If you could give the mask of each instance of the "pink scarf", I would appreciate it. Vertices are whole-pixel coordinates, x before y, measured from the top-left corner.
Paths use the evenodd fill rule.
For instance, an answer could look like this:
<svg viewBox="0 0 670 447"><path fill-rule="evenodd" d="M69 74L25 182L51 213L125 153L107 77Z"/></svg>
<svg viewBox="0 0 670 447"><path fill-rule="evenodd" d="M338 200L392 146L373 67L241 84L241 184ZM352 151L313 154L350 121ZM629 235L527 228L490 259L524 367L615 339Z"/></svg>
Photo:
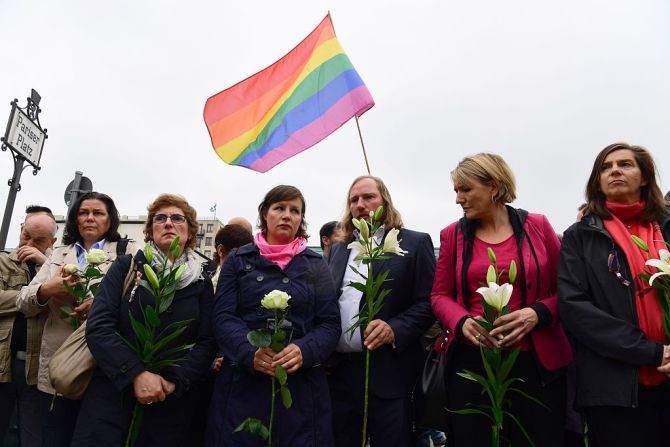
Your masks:
<svg viewBox="0 0 670 447"><path fill-rule="evenodd" d="M307 248L307 243L303 237L298 237L288 244L282 245L278 244L274 245L269 244L262 232L258 232L254 238L256 245L259 249L261 256L278 265L283 270L293 257Z"/></svg>

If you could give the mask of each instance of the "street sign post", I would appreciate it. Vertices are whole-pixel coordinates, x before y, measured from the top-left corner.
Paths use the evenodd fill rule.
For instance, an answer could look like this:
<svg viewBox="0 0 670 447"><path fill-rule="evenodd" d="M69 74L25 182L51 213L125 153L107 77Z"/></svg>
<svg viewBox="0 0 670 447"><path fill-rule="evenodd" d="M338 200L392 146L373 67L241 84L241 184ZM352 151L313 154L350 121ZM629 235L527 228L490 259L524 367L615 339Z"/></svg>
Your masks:
<svg viewBox="0 0 670 447"><path fill-rule="evenodd" d="M23 162L28 162L33 168L33 175L36 175L41 168L40 163L44 141L48 138L47 129L42 128L39 119L41 96L32 88L31 96L27 98L27 105L22 108L18 106L18 100L14 99L10 104L12 108L4 136L0 139L2 143L0 147L2 151L10 150L14 160L14 170L13 177L8 182L10 189L7 199L2 225L0 229L0 249L4 249L17 193L21 188L20 181L21 175L25 167Z"/></svg>

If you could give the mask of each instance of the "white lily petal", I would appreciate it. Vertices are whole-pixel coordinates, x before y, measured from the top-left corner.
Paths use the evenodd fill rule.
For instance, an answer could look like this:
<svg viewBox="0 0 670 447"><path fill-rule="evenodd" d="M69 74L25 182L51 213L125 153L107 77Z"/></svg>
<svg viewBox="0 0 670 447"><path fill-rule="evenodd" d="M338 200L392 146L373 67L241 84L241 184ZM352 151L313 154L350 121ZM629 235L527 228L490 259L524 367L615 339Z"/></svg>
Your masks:
<svg viewBox="0 0 670 447"><path fill-rule="evenodd" d="M652 286L654 281L659 277L665 275L670 275L670 273L664 272L658 272L654 274L649 278L649 285Z"/></svg>
<svg viewBox="0 0 670 447"><path fill-rule="evenodd" d="M660 270L666 273L670 273L670 264L664 262L658 259L651 259L647 261L646 260L645 265L646 265L655 267Z"/></svg>

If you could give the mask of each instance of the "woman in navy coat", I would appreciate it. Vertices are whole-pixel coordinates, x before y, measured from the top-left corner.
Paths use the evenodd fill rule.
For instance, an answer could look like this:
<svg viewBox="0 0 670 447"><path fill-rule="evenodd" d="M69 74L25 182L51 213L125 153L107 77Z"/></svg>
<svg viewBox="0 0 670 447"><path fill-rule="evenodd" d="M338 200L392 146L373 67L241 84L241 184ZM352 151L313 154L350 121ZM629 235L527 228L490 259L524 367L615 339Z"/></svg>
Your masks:
<svg viewBox="0 0 670 447"><path fill-rule="evenodd" d="M293 186L280 185L269 191L259 206L259 231L253 243L242 247L228 257L220 274L215 300L214 333L224 360L216 382L210 410L207 437L207 446L261 446L267 444L259 436L244 432L232 432L248 417L254 417L269 425L271 380L276 365L282 365L288 372L288 384L294 404L288 409L276 404L272 436L273 446L333 446L330 398L323 364L335 348L341 332L340 319L333 282L326 264L321 256L306 248L305 201L300 191ZM277 353L269 348L256 349L247 339L247 332L266 327L274 313L261 307L260 302L264 295L274 290L282 290L290 295L287 319L291 325L291 340L286 348Z"/></svg>

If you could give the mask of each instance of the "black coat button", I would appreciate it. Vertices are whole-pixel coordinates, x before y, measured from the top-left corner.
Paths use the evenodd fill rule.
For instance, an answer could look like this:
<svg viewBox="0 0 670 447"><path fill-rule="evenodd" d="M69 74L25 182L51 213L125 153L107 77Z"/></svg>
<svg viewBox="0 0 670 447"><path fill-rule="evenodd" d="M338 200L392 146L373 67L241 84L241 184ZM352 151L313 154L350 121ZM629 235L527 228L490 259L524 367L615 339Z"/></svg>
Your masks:
<svg viewBox="0 0 670 447"><path fill-rule="evenodd" d="M287 277L284 277L282 280L282 281L284 284L288 284L290 281L291 280Z"/></svg>
<svg viewBox="0 0 670 447"><path fill-rule="evenodd" d="M258 282L262 282L264 280L264 276L262 275L258 275L256 279Z"/></svg>

